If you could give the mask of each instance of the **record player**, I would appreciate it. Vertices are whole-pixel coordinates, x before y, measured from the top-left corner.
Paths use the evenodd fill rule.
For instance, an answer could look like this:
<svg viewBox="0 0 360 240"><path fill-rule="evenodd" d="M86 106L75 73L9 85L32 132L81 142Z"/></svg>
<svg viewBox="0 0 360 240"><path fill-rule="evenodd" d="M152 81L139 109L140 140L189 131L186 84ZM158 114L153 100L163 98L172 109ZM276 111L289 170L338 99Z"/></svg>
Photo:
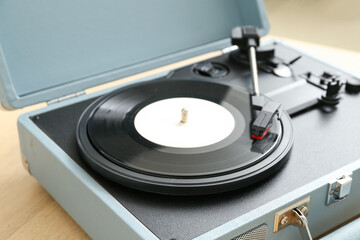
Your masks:
<svg viewBox="0 0 360 240"><path fill-rule="evenodd" d="M328 64L279 40L259 41L269 29L263 1L189 1L173 2L140 0L128 2L103 1L98 3L48 2L32 1L31 6L8 1L0 18L2 35L0 53L0 92L2 106L7 109L18 108L44 101L50 103L47 107L22 115L18 124L23 161L30 172L92 238L103 239L308 239L325 233L359 214L360 191L355 188L359 182L360 150L359 124L360 112L356 108L360 102L360 81L358 77ZM210 52L212 56L182 67L165 71L111 88L84 95L84 89ZM18 11L19 18L13 19L13 11Z"/></svg>

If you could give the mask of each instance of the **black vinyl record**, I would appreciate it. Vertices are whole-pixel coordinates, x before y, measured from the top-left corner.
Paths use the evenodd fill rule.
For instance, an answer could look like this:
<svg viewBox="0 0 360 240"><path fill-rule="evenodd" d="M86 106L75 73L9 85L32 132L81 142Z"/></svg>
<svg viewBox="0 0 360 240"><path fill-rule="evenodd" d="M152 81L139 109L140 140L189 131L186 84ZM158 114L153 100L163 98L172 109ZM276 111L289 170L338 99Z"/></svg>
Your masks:
<svg viewBox="0 0 360 240"><path fill-rule="evenodd" d="M243 187L265 178L277 170L286 161L293 142L292 128L289 116L283 111L280 119L274 118L272 128L263 140L252 140L250 130L253 113L250 107L250 93L226 85L213 82L186 80L156 80L131 85L120 89L98 99L86 109L79 121L77 132L77 140L84 160L96 171L115 182L140 190L165 194L180 195L193 195L217 193L231 190ZM183 148L171 147L157 144L148 140L138 133L134 124L134 119L138 112L146 106L160 100L180 97L203 99L220 105L229 111L235 120L234 130L225 138L220 141L206 146Z"/></svg>

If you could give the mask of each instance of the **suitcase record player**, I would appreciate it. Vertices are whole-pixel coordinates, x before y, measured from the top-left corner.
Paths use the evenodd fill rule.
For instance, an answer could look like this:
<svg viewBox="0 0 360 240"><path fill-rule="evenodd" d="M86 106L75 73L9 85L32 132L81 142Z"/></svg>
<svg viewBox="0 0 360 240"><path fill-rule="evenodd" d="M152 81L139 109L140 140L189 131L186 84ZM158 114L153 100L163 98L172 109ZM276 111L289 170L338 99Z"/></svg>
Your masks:
<svg viewBox="0 0 360 240"><path fill-rule="evenodd" d="M36 0L30 6L9 1L3 8L8 10L0 16L1 27L0 52L0 94L2 106L8 109L18 108L44 101L50 102L47 107L22 115L19 120L19 131L22 153L31 173L92 238L99 239L308 239L323 234L359 214L360 191L353 187L359 181L360 149L359 125L353 120L360 119L359 103L360 81L358 77L328 64L279 40L260 41L269 29L263 2L259 0L178 2L146 1L86 3L86 8L79 2L44 3ZM213 51L212 57L111 88L89 94L82 94L84 89ZM11 13L16 10L20 17L14 20Z"/></svg>

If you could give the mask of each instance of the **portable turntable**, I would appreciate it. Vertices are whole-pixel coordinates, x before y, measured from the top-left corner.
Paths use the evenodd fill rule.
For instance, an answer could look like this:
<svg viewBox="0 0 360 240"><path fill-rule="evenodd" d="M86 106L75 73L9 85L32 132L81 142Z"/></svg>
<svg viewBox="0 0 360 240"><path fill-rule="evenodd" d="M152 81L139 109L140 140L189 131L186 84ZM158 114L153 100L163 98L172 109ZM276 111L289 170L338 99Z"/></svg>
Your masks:
<svg viewBox="0 0 360 240"><path fill-rule="evenodd" d="M83 5L79 2L44 3L36 0L29 6L15 2L7 2L4 7L9 10L0 16L1 27L0 76L1 104L9 110L48 100L48 107L21 116L19 120L19 132L23 157L31 173L92 238L100 239L303 239L319 236L359 214L360 191L353 186L359 183L360 149L359 124L353 123L360 118L359 104L360 80L352 74L325 63L278 40L264 42L259 39L269 31L263 1L186 1L176 2L154 1L108 1ZM183 67L89 94L84 94L84 89L216 50L213 56ZM16 10L20 17L14 20L10 14Z"/></svg>

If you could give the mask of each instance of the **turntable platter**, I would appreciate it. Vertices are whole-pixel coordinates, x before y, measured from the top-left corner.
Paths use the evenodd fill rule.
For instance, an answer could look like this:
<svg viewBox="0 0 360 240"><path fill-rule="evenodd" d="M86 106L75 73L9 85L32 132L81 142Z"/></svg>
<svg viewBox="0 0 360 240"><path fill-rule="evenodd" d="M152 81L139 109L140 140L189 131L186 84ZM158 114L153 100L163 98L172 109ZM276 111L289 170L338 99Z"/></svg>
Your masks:
<svg viewBox="0 0 360 240"><path fill-rule="evenodd" d="M252 116L249 93L226 85L213 82L184 80L157 80L132 85L118 90L98 99L85 110L78 124L77 139L83 157L94 170L114 181L127 186L142 190L166 194L185 195L217 193L243 187L262 179L278 169L286 161L293 142L292 127L288 115L283 113L281 119L274 119L273 124L267 136L261 140L251 139L250 128Z"/></svg>

